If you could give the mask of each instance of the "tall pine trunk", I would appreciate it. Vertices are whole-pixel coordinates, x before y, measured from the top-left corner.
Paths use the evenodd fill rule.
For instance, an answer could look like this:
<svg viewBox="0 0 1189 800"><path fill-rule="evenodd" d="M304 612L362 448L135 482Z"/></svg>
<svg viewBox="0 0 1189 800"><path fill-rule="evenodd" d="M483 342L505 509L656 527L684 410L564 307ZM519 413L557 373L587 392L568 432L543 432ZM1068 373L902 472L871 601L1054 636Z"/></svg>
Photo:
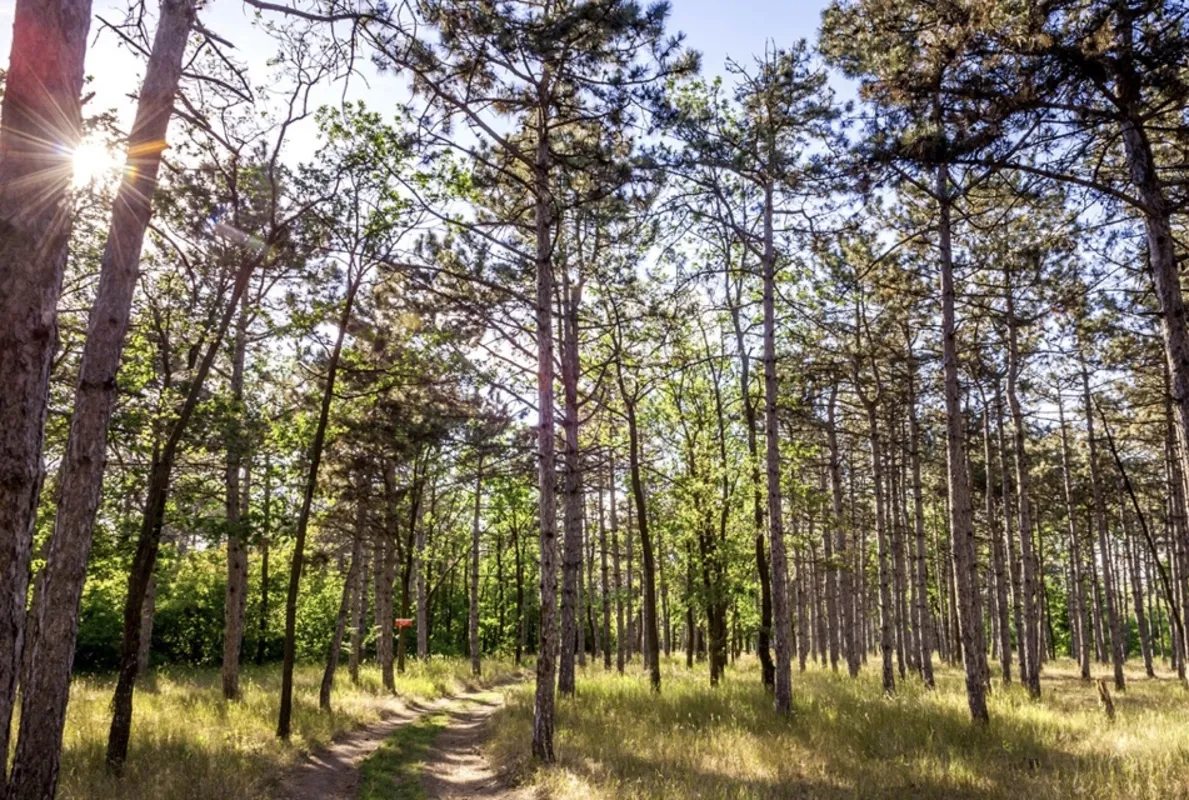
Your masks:
<svg viewBox="0 0 1189 800"><path fill-rule="evenodd" d="M774 202L772 184L764 186L763 241L763 342L766 462L772 605L775 653L774 705L778 714L792 714L791 655L791 621L789 613L788 570L785 541L780 478L780 457L778 415L778 384L776 368L775 325L775 283L776 261L773 226Z"/></svg>
<svg viewBox="0 0 1189 800"><path fill-rule="evenodd" d="M941 163L937 168L935 193L939 214L939 253L941 285L944 405L946 417L946 443L950 530L964 660L966 693L972 721L986 724L989 720L985 694L983 655L980 632L982 623L978 605L978 586L971 502L965 450L965 428L961 405L955 311L955 288L951 233L951 198L947 165Z"/></svg>

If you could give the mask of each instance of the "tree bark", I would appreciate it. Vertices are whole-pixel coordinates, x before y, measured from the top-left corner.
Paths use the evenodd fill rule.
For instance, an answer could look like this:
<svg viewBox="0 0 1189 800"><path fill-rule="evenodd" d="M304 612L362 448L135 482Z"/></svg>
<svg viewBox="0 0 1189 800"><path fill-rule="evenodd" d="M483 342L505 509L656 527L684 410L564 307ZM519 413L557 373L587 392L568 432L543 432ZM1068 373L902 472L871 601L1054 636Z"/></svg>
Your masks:
<svg viewBox="0 0 1189 800"><path fill-rule="evenodd" d="M262 503L263 504L260 537L261 578L259 614L257 622L257 638L255 660L256 665L262 665L265 659L267 642L269 610L270 568L271 501L272 483L271 461L266 449L264 469L264 485Z"/></svg>
<svg viewBox="0 0 1189 800"><path fill-rule="evenodd" d="M554 389L554 353L552 308L553 298L552 229L555 217L550 188L551 158L548 131L549 87L547 74L538 85L539 110L536 122L538 134L533 169L534 190L536 298L538 448L538 471L540 543L540 620L532 742L533 756L547 764L555 760L553 745L555 689L558 648L556 626L557 598Z"/></svg>
<svg viewBox="0 0 1189 800"><path fill-rule="evenodd" d="M581 613L579 605L582 564L582 506L583 500L580 465L579 436L580 411L578 398L579 354L577 310L581 295L581 284L572 287L567 275L563 280L561 379L564 397L562 425L564 434L563 537L560 653L558 673L558 689L561 694L572 696L575 691L575 669L576 643L580 637Z"/></svg>
<svg viewBox="0 0 1189 800"><path fill-rule="evenodd" d="M127 147L127 168L114 204L110 230L101 261L99 284L90 314L64 458L60 469L56 516L32 617L37 634L26 657L30 666L22 691L22 715L8 796L15 798L51 797L56 793L62 736L78 627L78 614L106 462L107 431L115 401L117 373L126 336L144 236L148 223L159 164L179 79L185 46L195 15L191 0L164 2ZM18 2L0 145L0 185L21 185L24 192L52 191L21 183L32 179L9 160L46 158L7 138L28 132L28 107L44 91L61 103L49 118L70 121L69 135L77 135L78 89L82 65L90 3L41 3L45 21L60 26L63 42L40 41L36 53L26 50L32 4ZM4 509L22 510L10 504L9 488L0 488L0 583L12 587L21 618L25 615L24 576L18 552L3 545L20 526L11 526ZM61 230L34 219L46 257L58 265L42 263L43 279L60 283L67 228ZM7 753L11 706L7 656L0 656L0 753ZM21 656L20 620L9 619L8 597L0 611L0 652ZM0 330L0 369L8 386L20 386L21 379L7 359L21 338ZM5 481L11 450L0 438L0 486L32 491L33 511L39 486ZM14 434L32 419L8 407L8 395L0 392L0 417ZM4 235L0 242L0 286L6 286L10 259L18 255ZM29 57L37 58L40 89L28 95ZM0 189L0 229L8 226L10 196ZM0 300L0 324L19 321ZM33 303L33 298L14 290L11 299ZM45 342L51 356L56 336L52 331ZM58 213L52 194L45 210ZM14 234L29 223L14 220ZM51 57L45 47L65 47ZM40 422L34 440L40 449ZM33 461L40 475L40 452ZM21 575L10 575L10 567L19 567ZM23 266L38 268L36 259ZM39 137L36 148L48 142Z"/></svg>
<svg viewBox="0 0 1189 800"><path fill-rule="evenodd" d="M775 327L775 282L776 260L773 238L774 199L771 182L764 187L763 291L762 295L763 315L765 414L766 461L772 604L772 623L774 627L775 653L774 708L780 714L792 714L791 655L791 624L788 605L788 568L785 548L780 478L780 453L777 409L778 405L778 384L776 368Z"/></svg>
<svg viewBox="0 0 1189 800"><path fill-rule="evenodd" d="M232 396L231 421L227 437L227 456L225 472L225 522L227 533L227 582L225 592L223 655L221 676L224 699L234 700L239 698L239 666L242 643L248 576L247 538L244 526L246 503L241 504L240 474L243 467L244 442L243 419L243 390L248 311L246 296L241 302L232 348L232 370L230 388Z"/></svg>
<svg viewBox="0 0 1189 800"><path fill-rule="evenodd" d="M91 10L90 0L17 0L13 9L12 43L0 119L0 375L4 375L0 399L0 599L0 753L9 754L9 735L23 653L29 571L36 511L44 474L42 456L51 366L58 341L57 309L66 261L72 214L69 199L72 153L81 137L81 94ZM50 719L48 742L62 738L51 730L61 725ZM55 665L52 683L60 685L62 670ZM48 784L52 786L57 766L55 757ZM0 765L0 786L5 784L6 768ZM32 766L25 757L22 771ZM102 464L103 447L96 452ZM58 714L56 702L49 714Z"/></svg>
<svg viewBox="0 0 1189 800"><path fill-rule="evenodd" d="M602 642L604 669L609 672L612 665L611 642L611 608L609 596L610 587L609 580L608 547L607 533L605 521L605 511L604 488L600 485L598 499L600 564L601 576L600 600L602 621Z"/></svg>
<svg viewBox="0 0 1189 800"><path fill-rule="evenodd" d="M913 509L913 531L915 540L914 597L918 627L920 669L922 678L926 686L932 688L935 684L932 661L934 646L933 628L928 603L928 572L926 554L923 494L921 467L921 431L917 408L918 398L916 386L917 361L909 341L908 345L909 453L912 483Z"/></svg>
<svg viewBox="0 0 1189 800"><path fill-rule="evenodd" d="M964 420L960 403L959 368L956 335L954 272L951 236L951 201L948 168L944 163L937 166L935 191L939 215L939 243L942 313L943 375L946 427L947 470L950 526L965 669L965 681L969 708L973 722L985 724L989 719L985 696L984 669L980 659L982 651L978 629L983 624L977 603L978 586L969 482L966 465Z"/></svg>
<svg viewBox="0 0 1189 800"><path fill-rule="evenodd" d="M483 462L481 453L477 459L470 556L470 578L468 612L468 642L472 673L476 677L481 676L481 667L479 633L479 575L480 553L480 529L482 494Z"/></svg>

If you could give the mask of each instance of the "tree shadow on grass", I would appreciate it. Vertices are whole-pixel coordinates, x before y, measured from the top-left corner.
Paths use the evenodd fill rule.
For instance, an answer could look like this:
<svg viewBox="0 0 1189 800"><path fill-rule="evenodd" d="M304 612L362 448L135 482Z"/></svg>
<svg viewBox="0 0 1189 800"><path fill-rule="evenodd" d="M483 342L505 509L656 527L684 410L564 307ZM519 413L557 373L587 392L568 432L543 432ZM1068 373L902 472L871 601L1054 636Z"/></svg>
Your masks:
<svg viewBox="0 0 1189 800"><path fill-rule="evenodd" d="M628 794L641 797L748 798L820 797L825 798L1018 798L1023 792L1070 784L1068 778L1090 768L1087 758L1065 747L1040 723L1026 715L1000 714L988 728L971 724L965 704L952 695L940 697L906 685L901 697L884 698L870 681L853 682L823 673L800 687L793 719L775 716L769 695L751 681L730 683L713 690L691 682L671 681L657 697L626 682L596 689L561 707L559 754L562 767L596 785L628 786Z"/></svg>

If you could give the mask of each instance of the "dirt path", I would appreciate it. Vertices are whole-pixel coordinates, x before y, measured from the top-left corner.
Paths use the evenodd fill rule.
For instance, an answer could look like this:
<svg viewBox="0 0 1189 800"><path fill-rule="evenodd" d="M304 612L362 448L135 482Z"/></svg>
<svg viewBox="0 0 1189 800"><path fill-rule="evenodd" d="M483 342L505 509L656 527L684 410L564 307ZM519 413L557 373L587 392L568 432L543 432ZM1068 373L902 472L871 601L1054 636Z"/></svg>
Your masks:
<svg viewBox="0 0 1189 800"><path fill-rule="evenodd" d="M446 712L451 714L450 730L443 733L443 738L452 732L456 720L473 713L481 715L483 720L502 705L502 695L497 692L496 688L463 693L429 702L395 702L380 722L347 733L312 754L285 774L272 796L275 800L354 800L359 790L361 763L400 728L428 714ZM436 744L429 757L434 763L452 756ZM445 797L495 797L505 799L504 795L470 794L441 794ZM512 800L514 796L508 795L506 800ZM460 710L456 712L451 711L457 706Z"/></svg>
<svg viewBox="0 0 1189 800"><path fill-rule="evenodd" d="M429 751L421 773L421 785L426 797L436 800L531 800L535 796L528 788L509 787L484 756L480 748L488 733L487 724L493 714L503 706L504 696L500 693L490 693L477 698L473 697L449 711L450 723L434 742Z"/></svg>

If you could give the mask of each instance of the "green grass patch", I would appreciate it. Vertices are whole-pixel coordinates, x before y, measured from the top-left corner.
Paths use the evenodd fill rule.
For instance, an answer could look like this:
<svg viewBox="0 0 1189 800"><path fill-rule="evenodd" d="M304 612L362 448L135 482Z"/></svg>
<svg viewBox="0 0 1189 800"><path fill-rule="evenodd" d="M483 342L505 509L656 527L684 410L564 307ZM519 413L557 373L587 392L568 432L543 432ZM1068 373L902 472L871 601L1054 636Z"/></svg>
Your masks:
<svg viewBox="0 0 1189 800"><path fill-rule="evenodd" d="M422 800L424 794L420 785L420 770L429 747L438 735L449 724L449 716L445 713L433 713L421 717L401 727L362 763L361 767L359 800Z"/></svg>
<svg viewBox="0 0 1189 800"><path fill-rule="evenodd" d="M1078 680L1075 665L1064 661L1045 667L1042 700L1031 702L1022 688L996 686L990 701L991 725L985 729L970 725L960 671L941 667L935 692L910 678L900 683L895 697L882 696L877 665L869 665L857 680L816 667L794 675L794 717L782 718L773 713L771 698L759 684L757 664L748 658L730 670L722 686L710 688L703 664L690 671L678 660L665 663L662 694L652 695L642 671L621 677L590 666L580 674L576 699L559 698L556 746L558 764L548 768L535 767L529 753L533 701L531 684L512 689L507 707L496 716L490 755L498 766L518 774L552 800L599 798L710 798L727 800L793 798L984 798L994 800L1070 797L1080 800L1183 797L1189 784L1189 697L1171 674L1152 681L1129 669L1129 690L1114 695L1119 718L1109 724L1100 708L1095 687Z"/></svg>

